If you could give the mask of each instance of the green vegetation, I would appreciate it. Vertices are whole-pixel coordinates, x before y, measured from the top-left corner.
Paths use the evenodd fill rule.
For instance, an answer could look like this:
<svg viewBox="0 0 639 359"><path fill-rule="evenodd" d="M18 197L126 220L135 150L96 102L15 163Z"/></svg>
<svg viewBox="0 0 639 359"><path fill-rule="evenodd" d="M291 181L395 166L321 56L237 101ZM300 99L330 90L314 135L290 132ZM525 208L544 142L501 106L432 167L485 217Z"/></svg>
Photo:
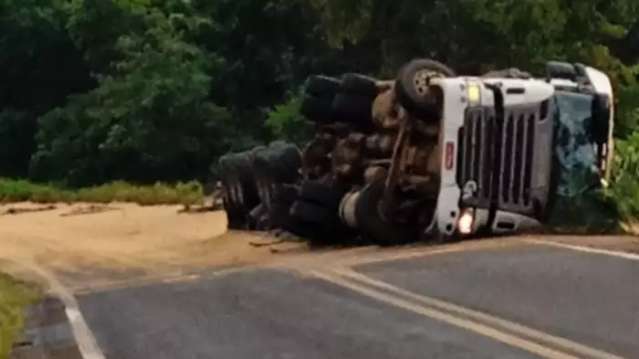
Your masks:
<svg viewBox="0 0 639 359"><path fill-rule="evenodd" d="M615 179L614 184L607 193L616 203L621 216L627 221L631 221L639 219L639 132L635 132L628 140L622 140L617 142L617 151L615 167Z"/></svg>
<svg viewBox="0 0 639 359"><path fill-rule="evenodd" d="M598 0L308 0L0 0L0 176L63 184L66 189L93 186L120 180L146 184L196 180L205 181L215 176L215 161L220 155L282 137L301 143L310 131L299 114L298 90L310 73L337 74L355 71L391 79L402 64L414 57L432 57L465 74L479 74L496 68L519 67L542 75L544 62L551 59L588 63L610 73L619 94L617 136L620 146L614 188L606 195L618 201L621 214L637 218L639 181L633 169L639 168L639 83L639 3L635 0L602 1Z"/></svg>
<svg viewBox="0 0 639 359"><path fill-rule="evenodd" d="M123 202L131 202L144 205L179 204L190 205L203 203L203 187L197 182L180 183L173 185L158 183L151 185L136 186L125 182L119 181L103 185L72 190L52 185L35 184L25 180L0 179L0 202L6 203L28 201L39 203L74 202L100 203Z"/></svg>
<svg viewBox="0 0 639 359"><path fill-rule="evenodd" d="M21 282L16 281L0 272L0 359L7 359L14 342L23 326L24 316L24 311L27 305L35 302L38 298L40 294L38 290L32 286Z"/></svg>

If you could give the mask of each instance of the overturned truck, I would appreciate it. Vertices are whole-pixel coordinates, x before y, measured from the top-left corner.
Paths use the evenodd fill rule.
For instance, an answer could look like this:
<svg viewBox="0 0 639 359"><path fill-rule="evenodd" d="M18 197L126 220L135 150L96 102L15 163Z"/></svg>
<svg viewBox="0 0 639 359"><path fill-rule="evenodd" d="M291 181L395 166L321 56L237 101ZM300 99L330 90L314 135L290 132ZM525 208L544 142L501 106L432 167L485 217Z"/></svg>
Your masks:
<svg viewBox="0 0 639 359"><path fill-rule="evenodd" d="M231 228L258 230L280 229L318 241L335 242L356 237L379 244L399 244L413 241L508 233L543 226L559 193L567 188L591 189L605 184L609 174L613 151L613 90L609 78L600 71L583 65L554 62L548 63L545 78L535 79L527 73L514 69L490 73L480 77L457 76L453 70L434 60L420 59L405 64L394 81L384 81L358 74L345 74L340 77L312 76L307 81L302 108L303 115L316 126L315 136L301 151L294 145L281 142L222 157L219 162L225 204Z"/></svg>

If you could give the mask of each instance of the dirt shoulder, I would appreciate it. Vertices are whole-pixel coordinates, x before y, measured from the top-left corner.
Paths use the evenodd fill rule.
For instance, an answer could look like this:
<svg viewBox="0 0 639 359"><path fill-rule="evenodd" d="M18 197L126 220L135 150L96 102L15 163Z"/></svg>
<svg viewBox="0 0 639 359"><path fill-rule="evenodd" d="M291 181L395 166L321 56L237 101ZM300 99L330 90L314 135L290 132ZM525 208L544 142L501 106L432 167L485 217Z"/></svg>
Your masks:
<svg viewBox="0 0 639 359"><path fill-rule="evenodd" d="M85 204L56 204L55 208L27 203L0 206L0 260L34 263L57 274L71 287L84 285L87 281L94 283L132 277L187 272L209 267L219 267L245 265L268 261L272 257L271 248L267 247L258 248L251 246L251 242L263 240L260 234L226 232L227 222L225 212L180 213L181 206L161 206L143 207L133 204L116 203L106 206L96 206Z"/></svg>
<svg viewBox="0 0 639 359"><path fill-rule="evenodd" d="M329 248L310 252L305 243L286 243L275 246L256 246L252 244L275 241L267 234L226 231L227 221L225 212L180 213L182 206L158 206L144 207L133 204L117 203L106 206L83 204L58 204L51 207L27 203L8 205L0 205L0 269L6 270L7 263L21 263L37 266L51 273L72 291L94 290L137 281L160 280L205 270L253 265L290 265L294 267L339 262L359 262L371 259L389 260L395 257L418 255L429 248L427 244L417 244L409 247L382 249L371 247L336 249ZM537 236L524 236L480 241L471 241L452 245L467 248L492 246L496 243L515 244L525 242L517 239L533 238L618 251L639 253L639 240L635 237Z"/></svg>

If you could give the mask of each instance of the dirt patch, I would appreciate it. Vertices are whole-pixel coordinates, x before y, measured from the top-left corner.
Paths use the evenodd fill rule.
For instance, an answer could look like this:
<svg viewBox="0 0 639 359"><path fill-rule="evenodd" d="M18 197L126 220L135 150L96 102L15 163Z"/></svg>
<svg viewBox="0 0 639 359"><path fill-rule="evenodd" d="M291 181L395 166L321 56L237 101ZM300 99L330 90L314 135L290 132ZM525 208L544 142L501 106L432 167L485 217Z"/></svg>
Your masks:
<svg viewBox="0 0 639 359"><path fill-rule="evenodd" d="M143 207L133 204L115 203L107 207L95 208L88 204L59 204L49 211L33 211L17 216L0 216L0 259L33 262L60 275L65 284L75 287L98 284L102 282L125 279L153 274L188 272L205 268L245 265L270 261L273 255L271 246L255 248L249 243L263 241L266 234L251 234L240 232L227 232L227 220L224 212L180 213L181 206L161 206ZM13 207L23 208L39 208L36 204L24 203ZM303 243L289 244L288 247L305 248ZM4 206L0 206L0 213L12 207Z"/></svg>
<svg viewBox="0 0 639 359"><path fill-rule="evenodd" d="M83 215L97 214L109 211L115 211L119 208L102 205L89 205L87 206L82 206L71 208L72 209L68 212L60 214L60 216L65 217Z"/></svg>
<svg viewBox="0 0 639 359"><path fill-rule="evenodd" d="M47 206L41 206L35 207L31 206L25 207L10 207L0 212L0 215L18 215L27 213L42 212L55 210L57 208L54 206L51 205Z"/></svg>

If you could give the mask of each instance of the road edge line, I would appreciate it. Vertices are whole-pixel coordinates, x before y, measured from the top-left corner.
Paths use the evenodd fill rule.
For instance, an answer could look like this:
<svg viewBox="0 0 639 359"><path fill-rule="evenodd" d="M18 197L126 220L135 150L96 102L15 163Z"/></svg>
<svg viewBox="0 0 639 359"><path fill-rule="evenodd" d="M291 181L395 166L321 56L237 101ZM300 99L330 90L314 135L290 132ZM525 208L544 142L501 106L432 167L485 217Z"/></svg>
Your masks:
<svg viewBox="0 0 639 359"><path fill-rule="evenodd" d="M77 346L83 359L106 359L95 338L80 310L78 302L72 293L67 290L64 286L54 275L35 263L24 263L15 261L11 261L17 266L25 269L33 273L43 279L49 286L50 291L61 300L65 307L65 313L69 322Z"/></svg>
<svg viewBox="0 0 639 359"><path fill-rule="evenodd" d="M595 248L568 244L545 240L535 239L524 239L528 243L549 246L566 249L569 249L575 251L594 254L604 255L626 259L628 260L639 261L639 255L631 253L616 251Z"/></svg>

